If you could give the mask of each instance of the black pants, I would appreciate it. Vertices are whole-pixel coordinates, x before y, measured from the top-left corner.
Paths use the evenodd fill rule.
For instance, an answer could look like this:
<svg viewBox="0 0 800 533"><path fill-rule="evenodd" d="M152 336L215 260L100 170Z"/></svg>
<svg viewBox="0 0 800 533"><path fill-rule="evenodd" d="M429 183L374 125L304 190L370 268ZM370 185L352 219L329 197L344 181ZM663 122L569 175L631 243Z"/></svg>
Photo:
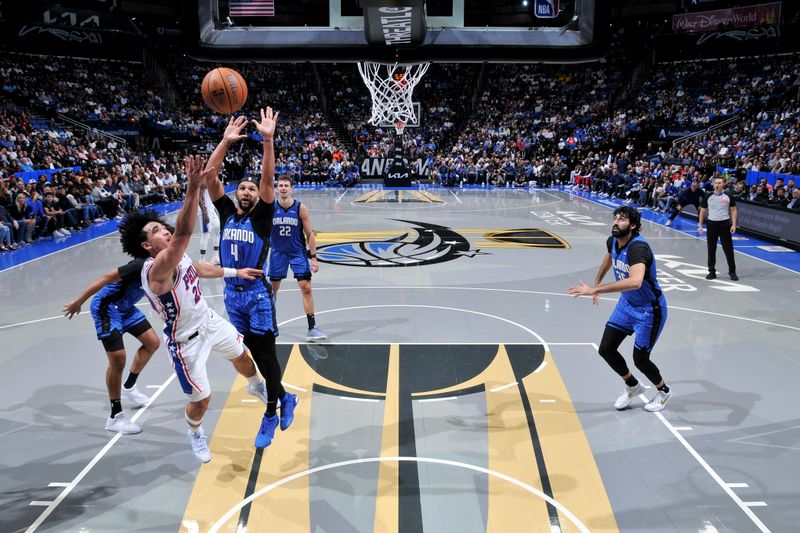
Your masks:
<svg viewBox="0 0 800 533"><path fill-rule="evenodd" d="M735 273L736 271L732 237L730 230L732 225L730 218L722 221L714 221L708 220L707 225L708 268L710 272L715 272L717 240L721 241L722 247L726 257L729 273Z"/></svg>

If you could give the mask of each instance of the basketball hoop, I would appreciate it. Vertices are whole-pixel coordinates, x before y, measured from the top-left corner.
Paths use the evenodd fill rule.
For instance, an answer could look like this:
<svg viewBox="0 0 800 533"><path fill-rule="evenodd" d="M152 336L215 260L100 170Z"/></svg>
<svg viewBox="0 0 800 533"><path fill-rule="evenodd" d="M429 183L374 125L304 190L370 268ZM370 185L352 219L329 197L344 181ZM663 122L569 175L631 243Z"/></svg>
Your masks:
<svg viewBox="0 0 800 533"><path fill-rule="evenodd" d="M358 70L371 95L373 104L371 117L369 122L376 126L383 122L393 123L397 134L402 135L406 124L416 120L412 98L413 90L429 67L430 63L422 63L413 65L387 64L368 62L358 62Z"/></svg>

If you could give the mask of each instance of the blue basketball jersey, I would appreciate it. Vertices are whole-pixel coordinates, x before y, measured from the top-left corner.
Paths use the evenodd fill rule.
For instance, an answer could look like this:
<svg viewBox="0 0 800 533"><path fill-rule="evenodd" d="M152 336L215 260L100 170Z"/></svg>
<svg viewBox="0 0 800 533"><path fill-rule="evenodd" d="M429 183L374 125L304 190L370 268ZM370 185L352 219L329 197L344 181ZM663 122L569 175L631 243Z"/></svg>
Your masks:
<svg viewBox="0 0 800 533"><path fill-rule="evenodd" d="M637 258L641 255L647 257L644 263L646 268L643 283L639 289L621 292L621 298L627 301L630 305L638 307L651 305L662 297L662 292L657 280L655 259L647 241L639 235L635 235L622 249L618 250L617 238L612 237L610 244L610 250L614 275L617 281L629 278L631 265L629 255L632 248L647 247L637 250ZM635 264L642 261L636 261Z"/></svg>
<svg viewBox="0 0 800 533"><path fill-rule="evenodd" d="M144 292L141 282L141 271L144 264L144 259L135 259L117 269L121 278L121 281L110 283L101 288L94 298L102 309L112 305L117 307L123 313L127 310L134 307L137 302L144 296Z"/></svg>
<svg viewBox="0 0 800 533"><path fill-rule="evenodd" d="M285 252L291 252L304 251L306 247L305 235L299 213L301 202L295 199L291 206L285 209L280 204L280 202L276 202L272 225L271 242L273 249Z"/></svg>
<svg viewBox="0 0 800 533"><path fill-rule="evenodd" d="M241 217L234 211L227 216L224 221L220 239L220 258L221 266L227 268L256 268L263 271L269 250L269 231L260 230L259 225L263 225L262 218L268 225L272 215L272 205L259 201L251 212ZM249 287L255 283L263 285L263 281L248 281L237 278L225 278L226 286L242 286ZM226 200L231 201L224 196L222 202Z"/></svg>

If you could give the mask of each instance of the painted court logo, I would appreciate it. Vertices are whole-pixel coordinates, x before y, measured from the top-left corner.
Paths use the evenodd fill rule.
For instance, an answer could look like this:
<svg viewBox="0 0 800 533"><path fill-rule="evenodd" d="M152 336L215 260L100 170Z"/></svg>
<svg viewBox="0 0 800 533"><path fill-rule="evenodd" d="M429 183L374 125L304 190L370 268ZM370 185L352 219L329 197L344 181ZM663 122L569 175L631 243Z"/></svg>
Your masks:
<svg viewBox="0 0 800 533"><path fill-rule="evenodd" d="M486 247L505 248L536 247L570 248L564 240L548 231L532 228L496 230L491 229L462 231L430 223L395 219L412 226L406 230L373 231L336 233L321 233L317 235L317 255L320 262L346 266L369 267L400 267L432 265L465 257L470 258L487 253L481 250ZM478 246L473 247L470 239L478 241Z"/></svg>

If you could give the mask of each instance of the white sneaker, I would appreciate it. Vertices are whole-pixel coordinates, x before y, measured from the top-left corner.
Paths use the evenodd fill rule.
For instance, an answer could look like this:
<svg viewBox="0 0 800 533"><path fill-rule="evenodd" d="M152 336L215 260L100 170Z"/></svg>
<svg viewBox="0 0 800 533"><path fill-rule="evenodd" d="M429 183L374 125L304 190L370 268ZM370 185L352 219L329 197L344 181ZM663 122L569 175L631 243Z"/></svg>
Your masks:
<svg viewBox="0 0 800 533"><path fill-rule="evenodd" d="M106 422L105 429L111 431L123 434L136 434L142 431L141 427L130 420L124 412L123 410L113 418L109 417Z"/></svg>
<svg viewBox="0 0 800 533"><path fill-rule="evenodd" d="M250 395L257 396L266 406L268 402L267 389L265 382L261 380L256 387L248 383L248 392Z"/></svg>
<svg viewBox="0 0 800 533"><path fill-rule="evenodd" d="M211 459L211 453L207 444L207 437L203 429L202 428L196 433L190 429L187 431L187 437L189 440L194 454L202 463L208 463Z"/></svg>
<svg viewBox="0 0 800 533"><path fill-rule="evenodd" d="M68 236L69 235L71 235L71 231L66 228L62 228L60 231L64 234Z"/></svg>
<svg viewBox="0 0 800 533"><path fill-rule="evenodd" d="M649 412L656 412L660 411L664 409L667 402L672 396L672 389L670 392L666 393L659 391L657 392L657 396L651 401L644 406L644 409Z"/></svg>
<svg viewBox="0 0 800 533"><path fill-rule="evenodd" d="M671 226L672 222L671 218L670 220L669 218L665 223L666 226Z"/></svg>
<svg viewBox="0 0 800 533"><path fill-rule="evenodd" d="M317 325L307 331L307 341L312 342L321 341L327 339L327 335L322 332Z"/></svg>
<svg viewBox="0 0 800 533"><path fill-rule="evenodd" d="M139 391L135 385L131 388L127 389L123 386L121 389L121 399L128 407L136 409L144 406L148 404L150 400L149 397Z"/></svg>
<svg viewBox="0 0 800 533"><path fill-rule="evenodd" d="M66 235L61 232L61 231L57 229L53 231L52 234L55 237L65 237Z"/></svg>
<svg viewBox="0 0 800 533"><path fill-rule="evenodd" d="M627 387L625 391L619 396L615 402L614 407L618 410L623 410L628 408L632 402L634 398L645 392L645 388L640 382L636 386L632 387Z"/></svg>

